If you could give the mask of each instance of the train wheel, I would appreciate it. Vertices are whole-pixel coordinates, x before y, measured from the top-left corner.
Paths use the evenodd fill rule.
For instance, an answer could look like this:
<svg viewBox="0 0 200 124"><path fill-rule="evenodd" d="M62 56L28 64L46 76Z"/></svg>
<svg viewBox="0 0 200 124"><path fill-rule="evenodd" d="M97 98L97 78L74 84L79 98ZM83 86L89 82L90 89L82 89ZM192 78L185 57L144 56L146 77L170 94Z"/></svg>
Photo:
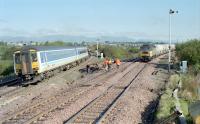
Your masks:
<svg viewBox="0 0 200 124"><path fill-rule="evenodd" d="M76 61L76 66L80 65L79 64L79 61Z"/></svg>

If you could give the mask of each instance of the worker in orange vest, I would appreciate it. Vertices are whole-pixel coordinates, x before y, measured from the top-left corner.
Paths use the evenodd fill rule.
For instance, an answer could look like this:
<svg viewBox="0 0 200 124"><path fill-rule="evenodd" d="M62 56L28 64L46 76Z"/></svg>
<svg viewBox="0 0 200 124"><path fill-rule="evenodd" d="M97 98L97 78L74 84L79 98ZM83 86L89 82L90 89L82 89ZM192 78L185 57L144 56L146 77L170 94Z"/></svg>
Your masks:
<svg viewBox="0 0 200 124"><path fill-rule="evenodd" d="M108 71L108 66L109 62L107 57L104 61L105 70Z"/></svg>
<svg viewBox="0 0 200 124"><path fill-rule="evenodd" d="M115 61L115 62L118 69L119 67L121 63L121 62L117 57Z"/></svg>
<svg viewBox="0 0 200 124"><path fill-rule="evenodd" d="M108 71L110 71L111 67L112 61L110 58L108 61Z"/></svg>

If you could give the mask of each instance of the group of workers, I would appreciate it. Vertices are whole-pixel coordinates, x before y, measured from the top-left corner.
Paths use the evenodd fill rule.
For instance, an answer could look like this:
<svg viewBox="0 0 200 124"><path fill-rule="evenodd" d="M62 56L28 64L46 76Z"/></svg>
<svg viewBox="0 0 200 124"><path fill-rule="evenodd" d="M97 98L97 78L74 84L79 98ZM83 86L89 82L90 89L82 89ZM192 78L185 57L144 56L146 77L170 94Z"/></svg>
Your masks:
<svg viewBox="0 0 200 124"><path fill-rule="evenodd" d="M111 69L112 61L111 59L107 58L105 58L104 63L104 64L106 71L109 71ZM116 58L114 61L114 62L116 65L118 69L121 63L120 59Z"/></svg>
<svg viewBox="0 0 200 124"><path fill-rule="evenodd" d="M117 58L113 61L115 62L111 61L113 60L106 57L103 64L105 68L106 71L110 71L112 63L114 63L115 63L117 68L118 70L121 63L120 59ZM86 66L86 72L88 73L92 72L96 70L99 70L99 67L97 63L95 66L93 64L92 66L88 64Z"/></svg>

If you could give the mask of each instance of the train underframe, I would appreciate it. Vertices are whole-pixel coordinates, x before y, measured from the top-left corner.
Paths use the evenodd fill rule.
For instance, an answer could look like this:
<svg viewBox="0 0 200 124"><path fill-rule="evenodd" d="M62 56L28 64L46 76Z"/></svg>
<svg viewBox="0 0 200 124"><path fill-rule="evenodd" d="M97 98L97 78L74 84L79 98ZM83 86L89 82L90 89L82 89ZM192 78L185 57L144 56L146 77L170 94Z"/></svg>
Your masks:
<svg viewBox="0 0 200 124"><path fill-rule="evenodd" d="M37 71L34 71L33 74L26 74L24 75L20 74L18 75L19 79L19 83L20 81L22 85L33 84L33 83L37 83L45 79L47 79L53 76L58 73L62 72L63 71L69 70L69 69L79 65L81 63L87 60L90 57L86 57L84 58L83 58L77 61L70 63L67 64L53 69L47 71L42 73L37 73Z"/></svg>
<svg viewBox="0 0 200 124"><path fill-rule="evenodd" d="M142 62L147 62L152 60L152 57L146 56L142 56L141 59Z"/></svg>

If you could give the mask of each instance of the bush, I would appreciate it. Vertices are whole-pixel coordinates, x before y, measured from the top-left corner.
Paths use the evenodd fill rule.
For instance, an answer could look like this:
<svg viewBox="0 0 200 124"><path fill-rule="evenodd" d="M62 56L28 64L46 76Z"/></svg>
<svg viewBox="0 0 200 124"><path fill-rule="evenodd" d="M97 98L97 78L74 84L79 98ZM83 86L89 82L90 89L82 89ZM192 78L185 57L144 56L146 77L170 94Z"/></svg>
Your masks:
<svg viewBox="0 0 200 124"><path fill-rule="evenodd" d="M2 52L1 60L13 60L13 53L19 48L13 47L6 47L3 53Z"/></svg>
<svg viewBox="0 0 200 124"><path fill-rule="evenodd" d="M167 89L163 95L162 94L161 98L159 102L159 104L156 114L156 121L160 121L165 118L171 115L174 109L175 105L175 100L172 96L172 92L173 92L171 89L167 88Z"/></svg>
<svg viewBox="0 0 200 124"><path fill-rule="evenodd" d="M198 63L196 63L196 64L189 67L189 72L192 76L193 74L196 75L199 73L200 73L200 64Z"/></svg>
<svg viewBox="0 0 200 124"><path fill-rule="evenodd" d="M14 72L13 61L9 60L1 60L0 63L0 76L3 76L8 75Z"/></svg>
<svg viewBox="0 0 200 124"><path fill-rule="evenodd" d="M12 46L13 47L9 46L0 44L1 45L0 47L0 51L1 55L0 56L0 76L3 76L8 75L14 72L13 65L13 55L14 51L15 51L19 48Z"/></svg>
<svg viewBox="0 0 200 124"><path fill-rule="evenodd" d="M196 40L191 40L185 43L181 44L177 44L176 47L176 53L177 57L181 60L186 60L188 61L190 65L194 65L198 63L200 63L200 41L195 39Z"/></svg>
<svg viewBox="0 0 200 124"><path fill-rule="evenodd" d="M134 47L130 47L129 49L128 47L128 52L131 53L138 53L139 52L139 48Z"/></svg>
<svg viewBox="0 0 200 124"><path fill-rule="evenodd" d="M73 46L75 45L71 42L55 41L53 42L46 41L43 45L46 46Z"/></svg>
<svg viewBox="0 0 200 124"><path fill-rule="evenodd" d="M5 70L0 74L4 76L9 75L13 73L14 73L14 67L11 65L5 69Z"/></svg>
<svg viewBox="0 0 200 124"><path fill-rule="evenodd" d="M182 79L182 86L180 94L181 97L185 99L190 101L191 102L197 99L198 97L198 88L200 83L198 77L199 76L185 75L181 77Z"/></svg>
<svg viewBox="0 0 200 124"><path fill-rule="evenodd" d="M179 75L175 74L177 75L174 75L170 76L169 83L167 84L167 88L174 90L176 88L177 88L179 80L180 80Z"/></svg>
<svg viewBox="0 0 200 124"><path fill-rule="evenodd" d="M117 58L124 59L131 58L133 57L133 53L129 53L129 50L123 47L117 46L104 45L100 45L99 48L99 52L102 52L103 53L105 57L113 58Z"/></svg>

